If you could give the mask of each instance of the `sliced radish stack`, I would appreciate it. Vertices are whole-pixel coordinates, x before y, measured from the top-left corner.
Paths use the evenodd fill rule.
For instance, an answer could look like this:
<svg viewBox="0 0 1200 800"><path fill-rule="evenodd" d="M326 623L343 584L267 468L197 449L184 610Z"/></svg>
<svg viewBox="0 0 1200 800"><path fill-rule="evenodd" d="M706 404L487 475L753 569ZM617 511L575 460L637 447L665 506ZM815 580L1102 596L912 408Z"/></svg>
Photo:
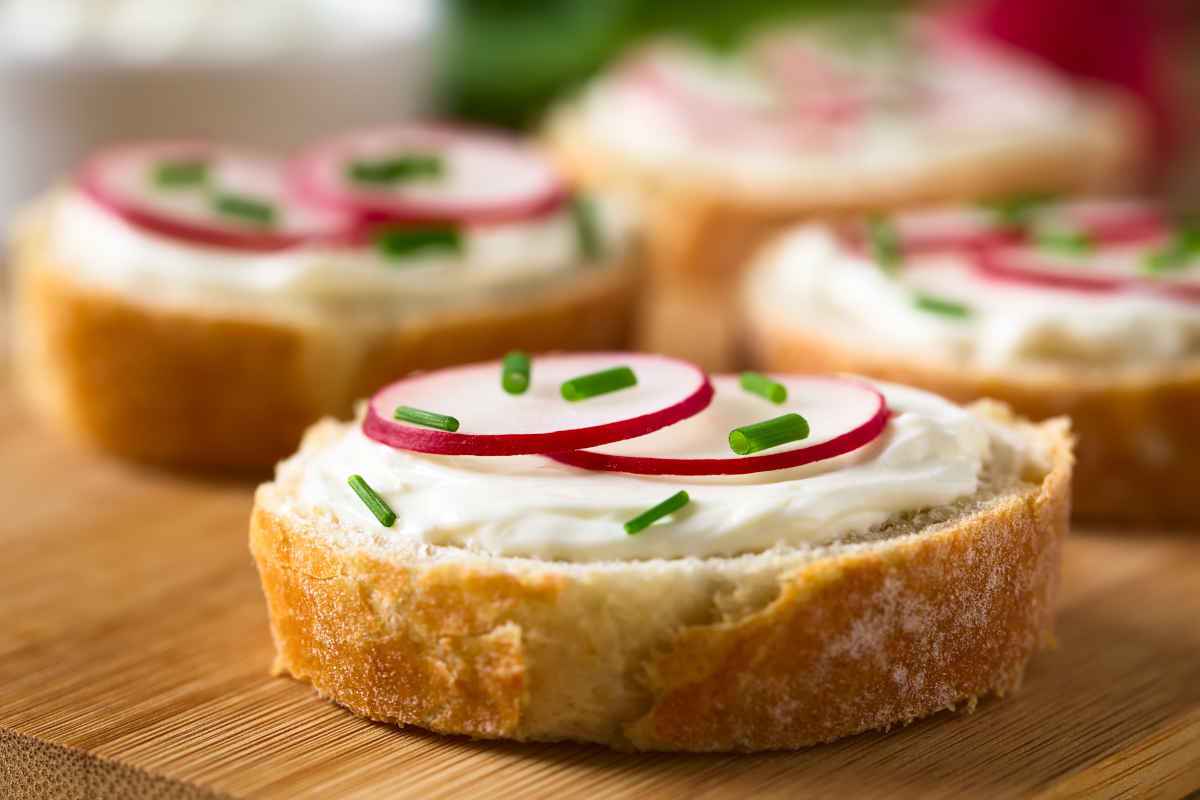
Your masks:
<svg viewBox="0 0 1200 800"><path fill-rule="evenodd" d="M501 387L502 363L497 361L425 373L398 381L380 391L371 399L362 429L369 438L396 448L436 454L498 456L554 452L592 447L646 434L685 419L703 410L713 398L713 388L704 372L692 364L663 356L631 353L552 354L533 358L528 390L515 396ZM620 366L628 366L636 377L636 385L574 402L564 401L560 386L571 379ZM455 418L461 424L456 431L440 430L394 420L394 412L401 405Z"/></svg>
<svg viewBox="0 0 1200 800"><path fill-rule="evenodd" d="M84 164L75 178L79 189L92 200L132 225L164 236L206 246L255 251L274 251L290 248L310 240L342 235L350 222L344 215L299 204L287 191L284 168L277 159L198 140L137 144L99 153Z"/></svg>
<svg viewBox="0 0 1200 800"><path fill-rule="evenodd" d="M289 177L298 194L312 204L368 221L406 224L461 223L481 224L509 222L537 217L557 210L569 196L565 185L551 164L515 138L496 132L449 126L405 125L351 133L317 146L293 161ZM355 174L356 165L384 164L406 159L418 159L435 165L430 169L381 180L365 180Z"/></svg>
<svg viewBox="0 0 1200 800"><path fill-rule="evenodd" d="M737 376L714 376L715 397L708 409L678 423L640 437L590 449L550 455L561 463L588 469L651 475L722 475L745 474L791 468L850 453L874 441L886 427L889 413L884 396L873 387L853 379L809 376L770 376L787 389L787 401L778 405L742 389ZM801 414L810 425L809 437L757 455L733 456L727 440L731 430L791 412Z"/></svg>
<svg viewBox="0 0 1200 800"><path fill-rule="evenodd" d="M1200 302L1200 259L1193 259L1190 264L1159 275L1146 271L1146 259L1156 248L1168 242L1165 236L1151 241L1153 246L1106 245L1079 256L1061 255L1036 246L1019 246L991 249L983 252L972 262L979 274L990 280L1089 293L1142 292L1165 295L1186 302Z"/></svg>

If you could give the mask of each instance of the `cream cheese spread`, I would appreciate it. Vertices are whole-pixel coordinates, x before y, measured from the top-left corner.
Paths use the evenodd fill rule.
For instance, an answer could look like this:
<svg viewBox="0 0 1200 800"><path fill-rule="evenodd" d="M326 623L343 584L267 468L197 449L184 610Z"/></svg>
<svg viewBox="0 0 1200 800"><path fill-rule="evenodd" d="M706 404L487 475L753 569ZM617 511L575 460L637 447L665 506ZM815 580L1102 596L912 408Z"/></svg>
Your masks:
<svg viewBox="0 0 1200 800"><path fill-rule="evenodd" d="M386 258L371 247L335 247L305 246L272 253L251 253L196 245L167 238L132 226L75 189L67 189L54 199L49 208L52 257L79 281L148 299L216 309L248 306L260 309L298 307L361 300L393 310L418 310L433 304L465 302L507 291L521 290L567 277L585 265L569 209L528 221L472 227L463 230L463 253L420 253L394 261ZM627 207L606 198L596 198L595 207L607 259L616 259L626 245L633 225Z"/></svg>
<svg viewBox="0 0 1200 800"><path fill-rule="evenodd" d="M579 101L580 119L587 134L610 149L649 164L718 173L730 180L785 190L797 181L855 181L855 177L923 175L964 157L993 154L998 157L1025 145L1029 137L1076 138L1081 104L1078 93L1040 67L1008 52L965 52L962 46L944 58L919 47L904 57L868 59L869 51L850 58L820 36L799 34L819 57L835 63L851 62L861 67L863 81L883 82L899 92L937 98L936 102L909 104L895 102L893 91L865 98L863 113L847 124L803 123L769 131L749 124L734 144L728 137L736 119L772 110L759 65L748 52L722 56L675 41L649 48L641 57L654 67L675 76L683 91L696 88L725 110L700 111L669 100L660 87L648 86L635 69L617 69L591 86ZM811 90L796 101L838 102L837 91L816 78L806 82ZM870 72L862 64L876 60L886 63ZM792 92L806 90L794 80L786 80Z"/></svg>
<svg viewBox="0 0 1200 800"><path fill-rule="evenodd" d="M783 236L755 265L747 284L749 306L768 315L781 328L793 325L821 331L855 346L988 368L1037 363L1121 365L1166 361L1200 355L1200 305L1145 291L1084 292L989 279L972 268L966 255L952 253L910 257L895 276L847 247L830 230L812 225ZM913 300L918 291L963 304L969 312L964 318L921 311ZM1104 264L1094 264L1087 269L1104 269Z"/></svg>
<svg viewBox="0 0 1200 800"><path fill-rule="evenodd" d="M352 536L375 536L384 545L398 537L422 544L461 548L485 554L577 562L728 556L767 551L774 547L820 545L872 529L897 514L950 503L977 491L985 463L1001 438L983 419L934 395L906 387L877 383L894 413L882 435L872 443L846 455L797 468L735 477L642 476L576 469L540 456L486 457L431 455L395 449L365 437L357 423L343 428L337 439L310 455L298 455L302 472L292 503L336 516ZM630 537L622 523L681 489L688 490L692 502L674 518ZM384 529L346 483L350 474L360 474L397 512L395 526ZM670 435L670 426L653 434L660 439ZM728 431L714 430L711 435L722 441Z"/></svg>

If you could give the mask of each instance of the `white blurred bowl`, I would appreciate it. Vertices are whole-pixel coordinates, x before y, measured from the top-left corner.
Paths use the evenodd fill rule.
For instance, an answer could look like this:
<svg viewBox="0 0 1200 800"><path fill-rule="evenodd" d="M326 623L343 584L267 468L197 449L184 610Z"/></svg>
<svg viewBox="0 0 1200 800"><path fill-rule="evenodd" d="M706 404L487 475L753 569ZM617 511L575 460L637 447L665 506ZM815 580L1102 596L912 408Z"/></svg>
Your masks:
<svg viewBox="0 0 1200 800"><path fill-rule="evenodd" d="M414 13L406 26L387 35L356 36L353 30L340 30L336 46L310 47L303 42L274 52L256 52L252 42L236 41L238 49L182 47L179 53L149 53L132 43L125 53L84 47L67 47L65 52L16 52L0 43L0 228L6 228L14 210L67 171L88 152L106 144L131 139L198 136L286 150L333 132L427 113L431 106L436 63L437 15L431 11L423 16Z"/></svg>

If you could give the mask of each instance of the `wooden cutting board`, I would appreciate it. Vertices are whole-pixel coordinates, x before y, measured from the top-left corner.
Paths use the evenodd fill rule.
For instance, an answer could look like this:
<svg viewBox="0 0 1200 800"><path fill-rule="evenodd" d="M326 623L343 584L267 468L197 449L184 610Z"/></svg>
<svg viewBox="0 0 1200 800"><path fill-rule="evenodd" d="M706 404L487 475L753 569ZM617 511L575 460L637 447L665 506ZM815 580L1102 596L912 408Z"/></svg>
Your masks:
<svg viewBox="0 0 1200 800"><path fill-rule="evenodd" d="M972 715L944 713L887 735L870 734L800 752L742 756L635 755L584 746L473 742L370 723L320 699L305 685L267 675L272 648L245 533L253 486L138 469L75 450L32 424L0 380L0 711L0 798L208 797L377 797L520 796L589 797L908 796L1181 797L1200 788L1200 534L1143 531L1079 532L1070 540L1060 618L1060 648L1034 660L1022 691L1004 701L986 701Z"/></svg>

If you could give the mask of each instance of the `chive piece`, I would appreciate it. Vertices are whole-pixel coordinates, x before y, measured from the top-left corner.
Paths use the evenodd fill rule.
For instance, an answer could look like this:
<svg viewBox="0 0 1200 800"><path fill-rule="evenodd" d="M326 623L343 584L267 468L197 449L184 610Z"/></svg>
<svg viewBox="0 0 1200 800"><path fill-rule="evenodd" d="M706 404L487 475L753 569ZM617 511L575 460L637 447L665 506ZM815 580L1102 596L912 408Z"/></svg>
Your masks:
<svg viewBox="0 0 1200 800"><path fill-rule="evenodd" d="M1143 265L1144 271L1154 274L1167 272L1188 266L1189 262L1200 256L1200 227L1190 226L1182 226L1176 230L1170 242L1160 249L1147 254Z"/></svg>
<svg viewBox="0 0 1200 800"><path fill-rule="evenodd" d="M274 224L276 217L275 208L270 203L248 196L220 192L215 194L212 199L213 208L221 214L232 217L261 226L269 226Z"/></svg>
<svg viewBox="0 0 1200 800"><path fill-rule="evenodd" d="M966 318L970 316L972 310L966 305L957 301L924 292L916 292L914 296L914 306L920 310L956 318Z"/></svg>
<svg viewBox="0 0 1200 800"><path fill-rule="evenodd" d="M1024 193L997 200L985 202L982 206L996 215L998 223L1003 227L1014 228L1023 228L1031 223L1035 214L1045 206L1055 200L1055 195L1048 193Z"/></svg>
<svg viewBox="0 0 1200 800"><path fill-rule="evenodd" d="M1037 233L1036 242L1040 247L1070 255L1082 255L1090 252L1095 248L1095 243L1092 237L1084 231L1064 230L1045 230Z"/></svg>
<svg viewBox="0 0 1200 800"><path fill-rule="evenodd" d="M620 366L609 369L584 375L568 380L561 385L561 395L566 401L575 402L637 385L636 376L628 366Z"/></svg>
<svg viewBox="0 0 1200 800"><path fill-rule="evenodd" d="M444 250L456 254L462 252L463 244L459 231L451 227L424 227L422 228L391 228L383 230L376 234L375 242L378 249L387 259L404 259L420 252Z"/></svg>
<svg viewBox="0 0 1200 800"><path fill-rule="evenodd" d="M690 502L690 497L686 491L682 490L623 524L627 535L636 535L660 519L679 510Z"/></svg>
<svg viewBox="0 0 1200 800"><path fill-rule="evenodd" d="M162 188L182 188L198 186L207 182L209 166L206 161L199 159L182 160L166 161L155 165L153 173L153 183Z"/></svg>
<svg viewBox="0 0 1200 800"><path fill-rule="evenodd" d="M348 484L384 527L392 527L397 517L395 513L385 500L372 489L360 475L355 474L348 477Z"/></svg>
<svg viewBox="0 0 1200 800"><path fill-rule="evenodd" d="M451 432L457 431L461 425L456 418L438 413L401 405L394 410L394 416L396 420L408 422L413 424Z"/></svg>
<svg viewBox="0 0 1200 800"><path fill-rule="evenodd" d="M514 350L505 355L502 361L501 385L506 393L516 395L525 393L528 388L530 381L531 361L529 356L524 351Z"/></svg>
<svg viewBox="0 0 1200 800"><path fill-rule="evenodd" d="M893 223L885 217L877 215L869 218L866 223L871 255L881 268L888 272L894 272L902 266L903 260L903 249L899 235Z"/></svg>
<svg viewBox="0 0 1200 800"><path fill-rule="evenodd" d="M571 199L570 208L573 222L575 227L579 250L587 260L596 260L603 256L603 244L594 204L590 198L582 195L576 195Z"/></svg>
<svg viewBox="0 0 1200 800"><path fill-rule="evenodd" d="M411 154L407 155L378 159L361 159L351 162L346 169L346 176L354 182L370 184L391 184L405 181L440 178L445 172L444 163L440 156L429 154Z"/></svg>
<svg viewBox="0 0 1200 800"><path fill-rule="evenodd" d="M728 439L731 450L738 455L747 455L794 441L805 439L811 433L806 419L799 414L790 413L772 419L734 429L729 434Z"/></svg>
<svg viewBox="0 0 1200 800"><path fill-rule="evenodd" d="M749 371L741 373L740 384L745 391L761 396L773 403L778 404L785 402L787 398L787 390L783 385L760 373Z"/></svg>

